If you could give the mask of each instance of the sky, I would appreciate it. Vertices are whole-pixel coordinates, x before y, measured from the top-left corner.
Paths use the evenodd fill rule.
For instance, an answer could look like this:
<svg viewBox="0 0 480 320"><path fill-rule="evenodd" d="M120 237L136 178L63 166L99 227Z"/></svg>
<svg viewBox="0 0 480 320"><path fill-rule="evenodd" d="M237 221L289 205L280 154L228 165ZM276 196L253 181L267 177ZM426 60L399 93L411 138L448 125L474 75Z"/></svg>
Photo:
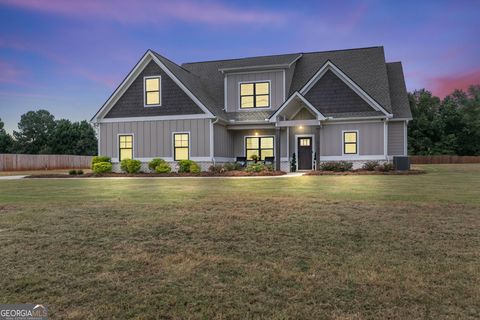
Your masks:
<svg viewBox="0 0 480 320"><path fill-rule="evenodd" d="M274 54L331 50L384 45L387 61L402 61L408 90L425 88L442 97L456 88L463 89L474 83L480 84L480 0L462 1L398 1L394 0L360 1L250 1L137 0L133 1L121 0L0 0L0 117L9 132L15 130L21 115L30 110L47 109L58 119L89 120L148 49L152 49L178 63Z"/></svg>

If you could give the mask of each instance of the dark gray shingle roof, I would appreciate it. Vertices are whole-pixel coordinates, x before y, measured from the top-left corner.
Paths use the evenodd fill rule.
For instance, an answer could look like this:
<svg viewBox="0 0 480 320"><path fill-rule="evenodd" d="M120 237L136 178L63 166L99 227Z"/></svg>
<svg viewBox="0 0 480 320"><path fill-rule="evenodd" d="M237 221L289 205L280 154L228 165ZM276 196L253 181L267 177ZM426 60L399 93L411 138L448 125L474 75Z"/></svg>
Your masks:
<svg viewBox="0 0 480 320"><path fill-rule="evenodd" d="M412 118L412 116L407 93L404 77L403 70L401 62L395 62L391 63L386 63L389 82L390 90L389 90L391 99L394 118Z"/></svg>
<svg viewBox="0 0 480 320"><path fill-rule="evenodd" d="M288 96L301 89L322 66L329 60L339 68L370 96L389 112L393 112L395 117L407 117L410 113L401 65L398 63L386 64L383 47L365 48L318 52L288 54L224 60L187 63L180 66L155 52L154 53L179 79L212 113L225 119L246 118L250 120L264 120L264 113L256 112L246 115L229 115L224 110L224 75L220 69L238 68L252 66L266 66L292 64L286 75ZM256 119L249 119L256 116Z"/></svg>

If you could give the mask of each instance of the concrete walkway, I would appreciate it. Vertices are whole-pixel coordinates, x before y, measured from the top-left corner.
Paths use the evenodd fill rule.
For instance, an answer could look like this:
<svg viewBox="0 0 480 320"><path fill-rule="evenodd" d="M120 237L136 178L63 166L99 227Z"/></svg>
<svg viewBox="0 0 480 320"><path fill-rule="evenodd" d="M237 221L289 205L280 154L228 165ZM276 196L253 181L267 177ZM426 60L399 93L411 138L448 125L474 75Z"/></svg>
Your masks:
<svg viewBox="0 0 480 320"><path fill-rule="evenodd" d="M21 175L15 175L13 176L0 176L0 180L16 180L25 178L27 176Z"/></svg>

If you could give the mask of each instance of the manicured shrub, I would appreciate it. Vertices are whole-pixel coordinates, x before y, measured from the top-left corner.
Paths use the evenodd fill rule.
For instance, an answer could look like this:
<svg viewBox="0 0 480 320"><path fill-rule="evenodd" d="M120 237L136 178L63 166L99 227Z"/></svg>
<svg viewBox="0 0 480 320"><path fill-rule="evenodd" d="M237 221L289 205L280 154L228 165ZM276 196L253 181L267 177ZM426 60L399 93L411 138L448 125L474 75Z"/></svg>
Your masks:
<svg viewBox="0 0 480 320"><path fill-rule="evenodd" d="M84 173L84 171L80 169L81 170L77 170L77 175L83 175Z"/></svg>
<svg viewBox="0 0 480 320"><path fill-rule="evenodd" d="M254 154L250 156L250 159L254 161L256 163L257 163L259 159L258 155Z"/></svg>
<svg viewBox="0 0 480 320"><path fill-rule="evenodd" d="M155 172L158 173L170 173L171 171L171 166L166 162L165 162L158 164L155 168Z"/></svg>
<svg viewBox="0 0 480 320"><path fill-rule="evenodd" d="M373 171L379 166L379 162L377 161L368 161L364 163L362 167L363 170L372 171Z"/></svg>
<svg viewBox="0 0 480 320"><path fill-rule="evenodd" d="M178 172L183 173L197 173L201 171L201 169L199 165L194 161L190 160L181 160L178 162L179 168Z"/></svg>
<svg viewBox="0 0 480 320"><path fill-rule="evenodd" d="M262 163L250 163L252 164L248 164L245 170L248 172L261 172L266 170L266 166Z"/></svg>
<svg viewBox="0 0 480 320"><path fill-rule="evenodd" d="M91 168L93 169L94 164L102 162L107 162L111 163L111 158L106 156L94 156L92 159Z"/></svg>
<svg viewBox="0 0 480 320"><path fill-rule="evenodd" d="M112 163L108 162L99 162L94 164L92 169L95 174L104 173L108 173L112 171Z"/></svg>
<svg viewBox="0 0 480 320"><path fill-rule="evenodd" d="M294 153L293 152L291 161L290 165L290 168L291 172L296 172L296 154Z"/></svg>
<svg viewBox="0 0 480 320"><path fill-rule="evenodd" d="M378 171L387 172L392 171L394 170L394 166L393 163L387 162L383 164L378 166L377 169Z"/></svg>
<svg viewBox="0 0 480 320"><path fill-rule="evenodd" d="M120 166L121 170L131 174L133 173L137 173L140 171L141 167L141 161L132 159L125 159L121 161Z"/></svg>
<svg viewBox="0 0 480 320"><path fill-rule="evenodd" d="M224 166L223 166L226 171L228 171L241 170L242 168L242 166L238 163L225 163Z"/></svg>
<svg viewBox="0 0 480 320"><path fill-rule="evenodd" d="M75 170L69 170L68 174L69 172L69 175L77 175L77 171Z"/></svg>
<svg viewBox="0 0 480 320"><path fill-rule="evenodd" d="M163 159L159 158L153 158L148 164L149 169L152 171L156 171L157 166L160 166L158 165L163 164L167 162Z"/></svg>
<svg viewBox="0 0 480 320"><path fill-rule="evenodd" d="M340 172L349 171L353 168L353 164L352 162L344 161L331 161L327 162L324 162L320 164L320 170L327 171L331 171Z"/></svg>

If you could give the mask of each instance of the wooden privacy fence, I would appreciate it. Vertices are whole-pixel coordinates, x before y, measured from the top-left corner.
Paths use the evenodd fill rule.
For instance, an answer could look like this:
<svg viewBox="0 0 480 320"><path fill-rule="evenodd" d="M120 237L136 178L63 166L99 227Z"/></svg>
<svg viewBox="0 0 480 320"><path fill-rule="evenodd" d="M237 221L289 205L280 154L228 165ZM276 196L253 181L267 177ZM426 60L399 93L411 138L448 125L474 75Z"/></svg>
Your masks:
<svg viewBox="0 0 480 320"><path fill-rule="evenodd" d="M458 163L456 164L469 163L480 163L480 156L462 156L440 155L435 155L431 156L410 156L410 160L412 164L453 164Z"/></svg>
<svg viewBox="0 0 480 320"><path fill-rule="evenodd" d="M91 163L93 156L63 155L40 155L18 154L0 154L0 171L11 171L34 170L68 169L81 169L90 168Z"/></svg>

